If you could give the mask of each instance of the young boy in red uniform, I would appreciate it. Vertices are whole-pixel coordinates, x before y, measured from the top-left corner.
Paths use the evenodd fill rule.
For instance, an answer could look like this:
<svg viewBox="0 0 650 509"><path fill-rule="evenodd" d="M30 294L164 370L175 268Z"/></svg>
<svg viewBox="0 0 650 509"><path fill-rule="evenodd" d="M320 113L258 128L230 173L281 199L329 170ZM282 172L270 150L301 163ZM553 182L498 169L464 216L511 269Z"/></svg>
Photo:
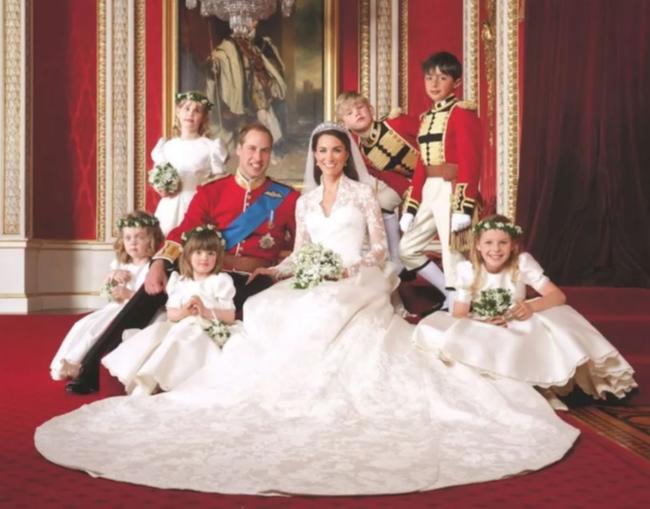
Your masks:
<svg viewBox="0 0 650 509"><path fill-rule="evenodd" d="M387 116L375 121L373 109L367 98L357 92L349 91L339 95L336 102L337 116L344 126L351 131L358 144L370 174L385 184L379 191L377 197L381 207L388 240L390 258L400 272L403 267L398 250L400 236L398 220L395 210L401 206L411 184L411 179L418 158L417 137L419 122L416 118L402 113L399 109L393 111Z"/></svg>
<svg viewBox="0 0 650 509"><path fill-rule="evenodd" d="M471 226L478 199L478 185L480 174L481 148L481 130L475 104L455 98L454 91L461 84L462 66L455 56L446 52L432 54L422 65L425 90L432 103L432 108L422 115L418 135L420 154L413 176L411 192L405 203L405 210L400 221L400 227L404 233L400 245L400 256L406 269L415 271L446 295L445 307L451 308L455 278L455 266L462 258L461 254L450 249L450 233L463 231ZM442 249L443 274L434 262L429 260L425 254L425 249L437 232ZM443 163L456 163L456 169Z"/></svg>

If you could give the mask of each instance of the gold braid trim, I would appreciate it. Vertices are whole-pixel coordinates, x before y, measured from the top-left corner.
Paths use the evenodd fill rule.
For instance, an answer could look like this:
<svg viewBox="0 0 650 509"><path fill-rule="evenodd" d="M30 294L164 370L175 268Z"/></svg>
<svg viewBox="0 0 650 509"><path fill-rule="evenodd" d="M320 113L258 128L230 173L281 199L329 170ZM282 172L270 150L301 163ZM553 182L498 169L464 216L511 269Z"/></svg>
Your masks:
<svg viewBox="0 0 650 509"><path fill-rule="evenodd" d="M469 252L474 241L474 227L479 221L479 207L475 207L472 216L471 226L457 232L450 232L450 249L458 252L462 254L468 259Z"/></svg>
<svg viewBox="0 0 650 509"><path fill-rule="evenodd" d="M463 213L471 216L476 207L476 200L466 196L467 183L457 183L451 201L451 209L452 213Z"/></svg>
<svg viewBox="0 0 650 509"><path fill-rule="evenodd" d="M182 252L182 246L179 244L173 241L166 240L162 248L154 255L153 259L163 259L173 264Z"/></svg>

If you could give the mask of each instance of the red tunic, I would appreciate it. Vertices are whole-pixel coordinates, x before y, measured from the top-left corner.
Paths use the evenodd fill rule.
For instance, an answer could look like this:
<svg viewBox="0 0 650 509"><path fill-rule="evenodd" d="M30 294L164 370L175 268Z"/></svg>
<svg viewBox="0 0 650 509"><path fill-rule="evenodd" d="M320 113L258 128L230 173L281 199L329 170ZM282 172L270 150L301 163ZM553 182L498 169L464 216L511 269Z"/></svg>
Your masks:
<svg viewBox="0 0 650 509"><path fill-rule="evenodd" d="M227 226L268 189L272 179L267 178L264 182L250 192L239 184L235 176L231 175L198 187L197 192L191 202L182 222L168 234L167 240L180 244L182 233L202 224L212 223L222 230ZM287 239L293 239L295 232L295 207L299 194L293 189L284 200L275 210L272 217L267 218L251 235L228 251L229 254L262 258L273 263L277 262L280 250L290 247ZM272 239L270 243L269 235Z"/></svg>
<svg viewBox="0 0 650 509"><path fill-rule="evenodd" d="M444 152L442 161L435 161L434 165L444 162L457 164L457 177L454 183L454 194L452 200L452 212L463 212L471 215L479 194L478 188L480 176L481 154L481 125L474 108L468 108L467 103L457 102L452 106L445 128L442 133ZM422 198L422 188L427 178L426 166L422 154L417 163L412 182L412 188L407 210L411 212L416 211ZM430 110L423 115L422 124L429 121L435 110Z"/></svg>
<svg viewBox="0 0 650 509"><path fill-rule="evenodd" d="M410 186L410 178L413 173L418 154L417 136L419 127L419 120L409 115L401 114L393 118L387 118L373 122L369 135L359 139L359 147L367 166L369 173L385 183L403 197Z"/></svg>

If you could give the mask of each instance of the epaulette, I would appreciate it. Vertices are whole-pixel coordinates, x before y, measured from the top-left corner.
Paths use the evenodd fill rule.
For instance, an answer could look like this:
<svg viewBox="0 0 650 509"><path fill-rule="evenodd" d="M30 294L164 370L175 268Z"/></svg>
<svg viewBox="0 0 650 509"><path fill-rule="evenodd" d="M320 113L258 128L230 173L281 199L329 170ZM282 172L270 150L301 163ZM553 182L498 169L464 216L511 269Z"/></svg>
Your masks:
<svg viewBox="0 0 650 509"><path fill-rule="evenodd" d="M467 100L463 100L455 103L455 105L464 109L475 110L477 109L477 105L476 102Z"/></svg>
<svg viewBox="0 0 650 509"><path fill-rule="evenodd" d="M220 174L214 174L209 178L200 185L204 186L209 184L220 180L231 175L230 173L224 173Z"/></svg>

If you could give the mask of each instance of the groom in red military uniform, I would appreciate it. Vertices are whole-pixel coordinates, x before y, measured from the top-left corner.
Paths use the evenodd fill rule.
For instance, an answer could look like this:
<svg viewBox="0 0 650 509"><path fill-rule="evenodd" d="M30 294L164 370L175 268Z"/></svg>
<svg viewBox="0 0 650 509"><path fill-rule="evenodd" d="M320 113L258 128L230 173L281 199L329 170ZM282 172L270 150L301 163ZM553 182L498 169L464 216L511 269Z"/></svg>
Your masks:
<svg viewBox="0 0 650 509"><path fill-rule="evenodd" d="M239 164L236 174L217 178L199 187L180 225L169 233L162 249L155 255L144 284L111 323L82 361L81 376L67 384L66 391L83 394L98 390L98 369L101 358L119 344L124 330L130 328L141 328L147 325L156 312L166 301L165 288L168 274L182 250L180 241L182 233L202 224L213 224L222 230L226 243L226 253L223 269L232 276L236 288L235 305L240 312L246 298L270 286L274 282L267 276L257 277L247 284L249 274L259 267L267 267L277 263L280 251L295 234L295 209L298 193L289 187L274 181L265 175L270 162L273 140L270 131L260 123L246 125L239 133L237 149Z"/></svg>

